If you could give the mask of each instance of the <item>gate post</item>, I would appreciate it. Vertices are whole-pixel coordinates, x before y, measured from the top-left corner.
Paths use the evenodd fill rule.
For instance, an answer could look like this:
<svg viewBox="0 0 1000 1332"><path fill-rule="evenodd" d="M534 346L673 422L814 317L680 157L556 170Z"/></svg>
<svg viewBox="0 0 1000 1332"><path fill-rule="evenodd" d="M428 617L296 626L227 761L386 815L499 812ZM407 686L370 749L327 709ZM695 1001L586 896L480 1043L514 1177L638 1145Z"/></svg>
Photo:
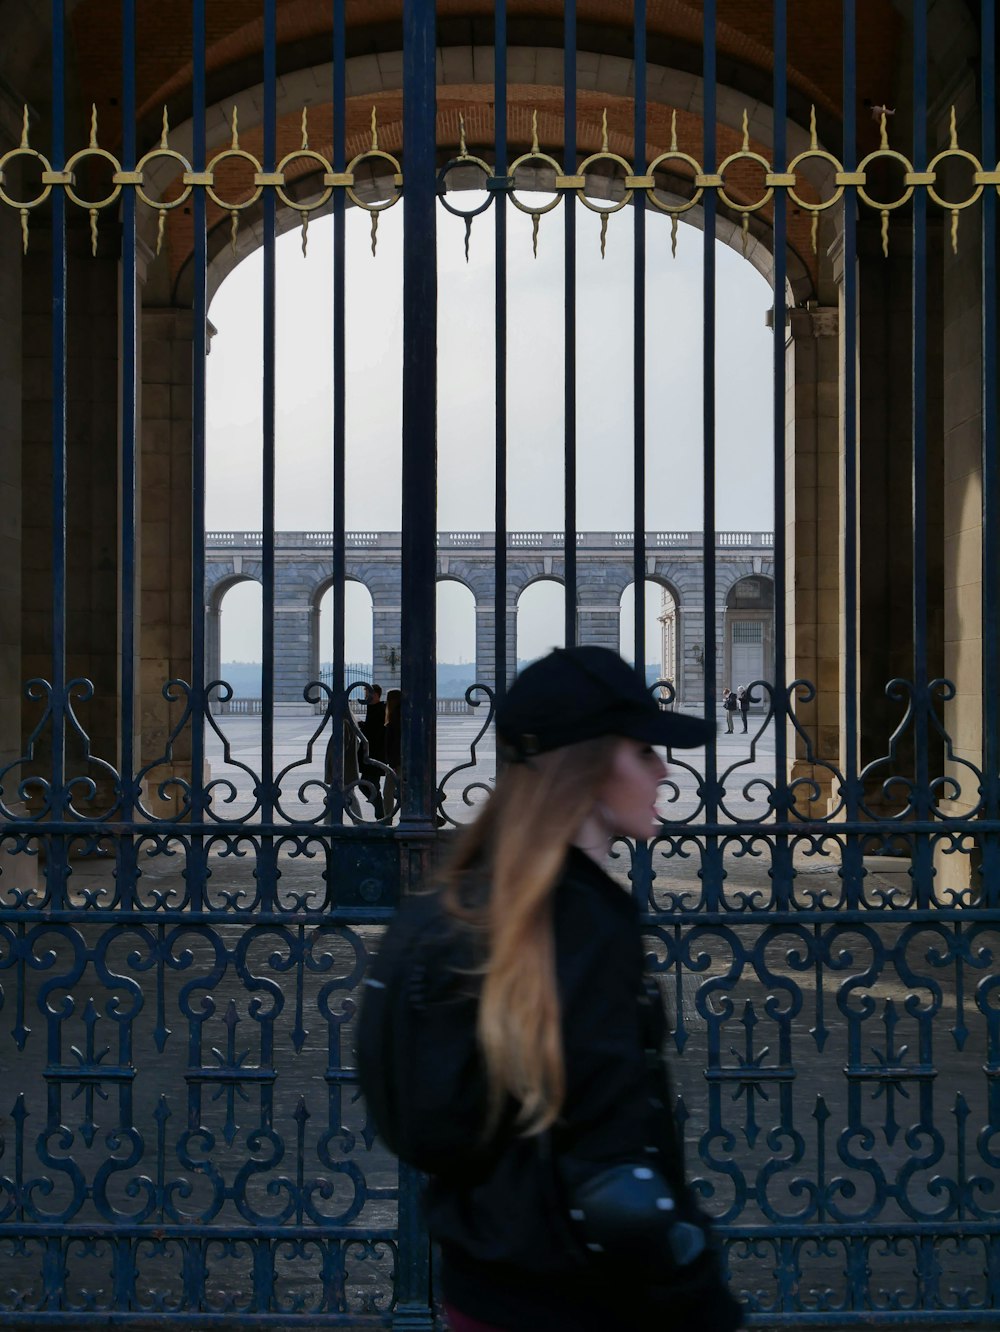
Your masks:
<svg viewBox="0 0 1000 1332"><path fill-rule="evenodd" d="M436 801L436 439L437 278L436 269L436 34L435 0L409 0L404 9L403 123L404 127L403 358L401 590L402 804L399 829L405 890L418 886L430 870ZM431 1332L434 1324L430 1285L430 1242L420 1205L421 1179L415 1171L399 1167L399 1270L393 1327L401 1332Z"/></svg>

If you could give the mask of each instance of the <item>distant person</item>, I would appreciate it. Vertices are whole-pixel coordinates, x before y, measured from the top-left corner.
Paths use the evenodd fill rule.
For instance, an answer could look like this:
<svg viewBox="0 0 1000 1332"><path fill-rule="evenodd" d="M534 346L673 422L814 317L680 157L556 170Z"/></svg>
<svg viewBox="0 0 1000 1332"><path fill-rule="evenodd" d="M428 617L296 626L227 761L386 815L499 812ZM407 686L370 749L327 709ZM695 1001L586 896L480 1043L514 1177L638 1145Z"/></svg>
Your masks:
<svg viewBox="0 0 1000 1332"><path fill-rule="evenodd" d="M748 727L748 713L750 702L749 692L747 686L742 685L737 688L737 701L742 720L743 733L747 733Z"/></svg>
<svg viewBox="0 0 1000 1332"><path fill-rule="evenodd" d="M391 816L400 789L401 779L401 719L402 697L401 692L397 687L386 692L384 733L385 755L384 763L392 770L386 777L384 792L384 809Z"/></svg>
<svg viewBox="0 0 1000 1332"><path fill-rule="evenodd" d="M726 713L727 733L734 733L734 713L738 705L737 697L728 686L723 691L722 705Z"/></svg>
<svg viewBox="0 0 1000 1332"><path fill-rule="evenodd" d="M344 799L344 805L356 819L360 819L362 813L356 796L360 777L358 749L359 735L357 728L350 717L344 717L342 730L343 756L342 784L339 793ZM329 786L334 786L335 753L334 748L335 738L332 734L326 748L324 768L324 781Z"/></svg>
<svg viewBox="0 0 1000 1332"><path fill-rule="evenodd" d="M375 683L369 687L366 698L366 714L359 727L367 745L367 758L362 760L360 772L362 781L361 792L373 807L376 819L383 819L385 810L382 792L383 768L378 765L385 763L385 727L386 705L382 700L382 687Z"/></svg>

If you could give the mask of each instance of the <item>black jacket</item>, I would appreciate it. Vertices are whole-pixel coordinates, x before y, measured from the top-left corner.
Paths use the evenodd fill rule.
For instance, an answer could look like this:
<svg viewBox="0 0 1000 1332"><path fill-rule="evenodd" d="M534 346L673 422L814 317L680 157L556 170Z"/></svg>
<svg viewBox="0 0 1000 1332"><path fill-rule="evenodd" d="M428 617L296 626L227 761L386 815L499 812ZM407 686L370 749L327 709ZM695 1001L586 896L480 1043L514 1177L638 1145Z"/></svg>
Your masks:
<svg viewBox="0 0 1000 1332"><path fill-rule="evenodd" d="M367 703L366 714L359 727L366 739L368 747L367 759L373 761L384 762L386 753L385 742L385 702L373 702Z"/></svg>
<svg viewBox="0 0 1000 1332"><path fill-rule="evenodd" d="M639 916L632 899L584 853L572 850L554 899L554 922L567 1089L563 1116L551 1133L529 1139L511 1137L493 1169L479 1182L431 1180L428 1199L430 1229L441 1246L444 1299L473 1319L522 1332L731 1332L740 1325L740 1310L723 1283L716 1253L711 1249L674 1279L659 1281L658 1274L588 1253L572 1230L565 1195L568 1172L644 1161L663 1172L678 1199L679 1215L702 1220L684 1179L681 1145L670 1108L671 1092L663 1058L649 1059L647 1048L661 1049L668 1027L658 991L644 976Z"/></svg>

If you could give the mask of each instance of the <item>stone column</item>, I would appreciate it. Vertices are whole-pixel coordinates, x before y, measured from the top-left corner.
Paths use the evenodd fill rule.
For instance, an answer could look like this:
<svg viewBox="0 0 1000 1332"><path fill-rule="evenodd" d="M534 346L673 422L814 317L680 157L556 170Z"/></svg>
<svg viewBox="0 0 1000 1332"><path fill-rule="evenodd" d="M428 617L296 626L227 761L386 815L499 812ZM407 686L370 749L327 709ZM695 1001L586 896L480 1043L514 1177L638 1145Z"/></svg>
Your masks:
<svg viewBox="0 0 1000 1332"><path fill-rule="evenodd" d="M890 226L888 259L883 254L879 217L863 217L858 228L859 278L859 317L858 340L859 388L858 582L856 612L859 631L859 732L862 765L887 756L891 738L904 715L904 702L886 697L886 684L895 677L914 680L913 601L914 576L912 514L913 369L909 329L912 325L912 236L907 220ZM919 382L927 396L926 525L928 634L928 679L916 683L923 686L942 673L942 598L943 594L942 501L944 486L940 393L942 353L940 217L928 218L926 285L928 359ZM899 810L903 792L885 794L882 783L890 775L914 776L914 725L897 740L893 759L874 769L866 796L869 807L890 816ZM940 772L943 759L938 735L929 727L931 777Z"/></svg>
<svg viewBox="0 0 1000 1332"><path fill-rule="evenodd" d="M139 457L140 468L138 525L141 593L138 606L140 751L142 766L165 757L167 741L180 716L181 703L168 703L161 691L170 678L192 683L191 566L192 518L192 389L194 312L176 307L143 309L142 317L141 423ZM148 808L161 817L171 816L172 802L159 799L156 787L173 776L188 780L191 775L190 728L173 741L171 759L156 763L145 782L144 799Z"/></svg>
<svg viewBox="0 0 1000 1332"><path fill-rule="evenodd" d="M401 651L400 647L401 613L399 604L386 606L376 603L373 608L373 676L382 686L384 692L391 688L400 688Z"/></svg>
<svg viewBox="0 0 1000 1332"><path fill-rule="evenodd" d="M686 711L697 713L702 709L705 697L705 608L700 596L697 600L683 600L677 606L678 628L678 662L677 701L682 702ZM716 629L717 675L720 679L724 656L724 606L713 607Z"/></svg>
<svg viewBox="0 0 1000 1332"><path fill-rule="evenodd" d="M518 671L518 659L519 655L517 601L521 589L514 586L508 581L506 592L506 654L507 684L512 683Z"/></svg>
<svg viewBox="0 0 1000 1332"><path fill-rule="evenodd" d="M206 608L205 619L205 650L206 664L205 668L206 682L220 678L222 674L221 651L221 605Z"/></svg>
<svg viewBox="0 0 1000 1332"><path fill-rule="evenodd" d="M0 770L15 762L22 755L22 462L22 347L27 331L22 305L22 240L18 216L11 208L0 208L0 309L5 314L0 329L0 396L4 405L0 418L0 568L4 585L0 597ZM6 843L0 847L0 874L5 889L33 890L38 883L38 858L15 854ZM6 145L18 142L21 109L0 89L0 137ZM3 803L15 816L25 811L16 797L17 784L24 773L15 766L3 781ZM19 171L10 170L6 188L15 197L19 190Z"/></svg>
<svg viewBox="0 0 1000 1332"><path fill-rule="evenodd" d="M983 365L982 323L981 210L975 206L962 212L957 255L946 242L942 258L943 296L943 531L944 676L955 684L955 699L942 707L944 724L952 743L952 757L945 763L945 772L956 784L954 798L941 802L945 813L956 818L969 814L978 802L977 779L965 764L984 770L983 724L984 690L996 693L997 680L983 681L983 572L982 375L997 377L997 364ZM950 90L947 101L958 106L958 137L963 147L976 153L980 140L976 85L973 75L964 73L959 86ZM936 850L936 867L945 888L978 890L979 851L968 856L948 855L940 844ZM946 197L960 197L965 182L946 178L941 189ZM946 107L942 107L936 147L946 146Z"/></svg>
<svg viewBox="0 0 1000 1332"><path fill-rule="evenodd" d="M93 699L84 702L75 690L75 713L88 740L90 753L116 766L119 760L119 580L118 321L119 281L117 241L106 232L100 236L97 256L91 254L89 230L71 215L66 237L66 571L65 588L66 678L85 678L93 683ZM51 678L53 586L52 551L52 377L63 370L52 366L51 233L37 225L32 231L28 255L18 262L22 266L23 366L21 482L25 500L21 512L22 587L21 676ZM68 726L65 749L67 776L91 776L99 790L86 812L99 813L111 802L111 784L89 760L84 742ZM50 735L46 732L35 747L36 768L48 770ZM28 706L21 715L24 731L37 722L37 710Z"/></svg>
<svg viewBox="0 0 1000 1332"><path fill-rule="evenodd" d="M840 573L842 540L840 516L840 373L841 355L839 310L829 306L790 310L786 360L785 438L786 442L786 678L810 680L817 692L811 703L793 702L796 718L810 739L812 755L800 735L791 732L790 779L809 778L819 786L819 799L802 810L823 817L831 800L833 776L822 760L836 768L840 763L840 626L841 604Z"/></svg>
<svg viewBox="0 0 1000 1332"><path fill-rule="evenodd" d="M577 600L577 630L579 643L597 645L609 648L617 653L620 648L621 588L610 572L606 572L598 565L580 565L578 569Z"/></svg>
<svg viewBox="0 0 1000 1332"><path fill-rule="evenodd" d="M315 561L277 558L275 566L274 607L274 697L276 714L302 714L312 709L303 696L307 684L316 677L318 669L318 609L313 600L317 578Z"/></svg>
<svg viewBox="0 0 1000 1332"><path fill-rule="evenodd" d="M477 595L475 607L476 644L475 649L476 670L475 681L494 687L497 672L495 656L496 640L496 618L493 596L486 594Z"/></svg>
<svg viewBox="0 0 1000 1332"><path fill-rule="evenodd" d="M22 668L21 655L21 565L22 536L21 515L22 351L23 338L21 233L18 216L11 208L0 208L0 308L4 313L0 342L0 395L5 406L0 416L0 567L3 579L3 592L0 596L0 769L22 754L21 739ZM0 137L5 144L18 142L21 112L6 93L0 90ZM5 802L11 803L10 783L5 781ZM15 180L10 181L7 189L16 194Z"/></svg>

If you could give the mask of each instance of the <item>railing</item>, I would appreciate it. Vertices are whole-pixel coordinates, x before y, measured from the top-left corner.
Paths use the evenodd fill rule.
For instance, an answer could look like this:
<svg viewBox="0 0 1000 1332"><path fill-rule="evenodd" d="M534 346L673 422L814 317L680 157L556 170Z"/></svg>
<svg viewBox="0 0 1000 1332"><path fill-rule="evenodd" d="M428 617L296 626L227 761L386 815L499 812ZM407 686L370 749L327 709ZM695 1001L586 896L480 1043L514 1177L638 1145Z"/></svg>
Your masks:
<svg viewBox="0 0 1000 1332"><path fill-rule="evenodd" d="M218 712L222 715L259 715L262 711L262 699L258 697L235 697L218 703Z"/></svg>
<svg viewBox="0 0 1000 1332"><path fill-rule="evenodd" d="M218 715L260 715L262 711L262 699L258 697L237 697L218 704ZM462 698L439 698L437 700L436 710L439 715L471 715L479 711ZM360 715L364 710L364 700L352 697L351 702L352 711ZM325 711L325 699L322 704L316 705L316 711L321 712Z"/></svg>
<svg viewBox="0 0 1000 1332"><path fill-rule="evenodd" d="M331 532L307 531L275 533L275 548L286 550L307 549L332 549L335 535ZM565 543L565 533L548 531L512 531L507 533L507 546L511 549L562 549ZM206 549L261 549L262 533L258 531L208 531L205 538ZM645 535L645 548L701 548L704 540L703 532L697 531L649 531ZM635 535L629 531L605 532L577 532L576 545L583 549L633 549ZM345 533L345 544L350 549L395 550L400 549L401 533L395 532L358 531ZM493 548L494 533L486 531L458 531L437 533L437 548L471 549ZM773 547L773 531L738 531L722 530L715 533L716 546L769 549Z"/></svg>

